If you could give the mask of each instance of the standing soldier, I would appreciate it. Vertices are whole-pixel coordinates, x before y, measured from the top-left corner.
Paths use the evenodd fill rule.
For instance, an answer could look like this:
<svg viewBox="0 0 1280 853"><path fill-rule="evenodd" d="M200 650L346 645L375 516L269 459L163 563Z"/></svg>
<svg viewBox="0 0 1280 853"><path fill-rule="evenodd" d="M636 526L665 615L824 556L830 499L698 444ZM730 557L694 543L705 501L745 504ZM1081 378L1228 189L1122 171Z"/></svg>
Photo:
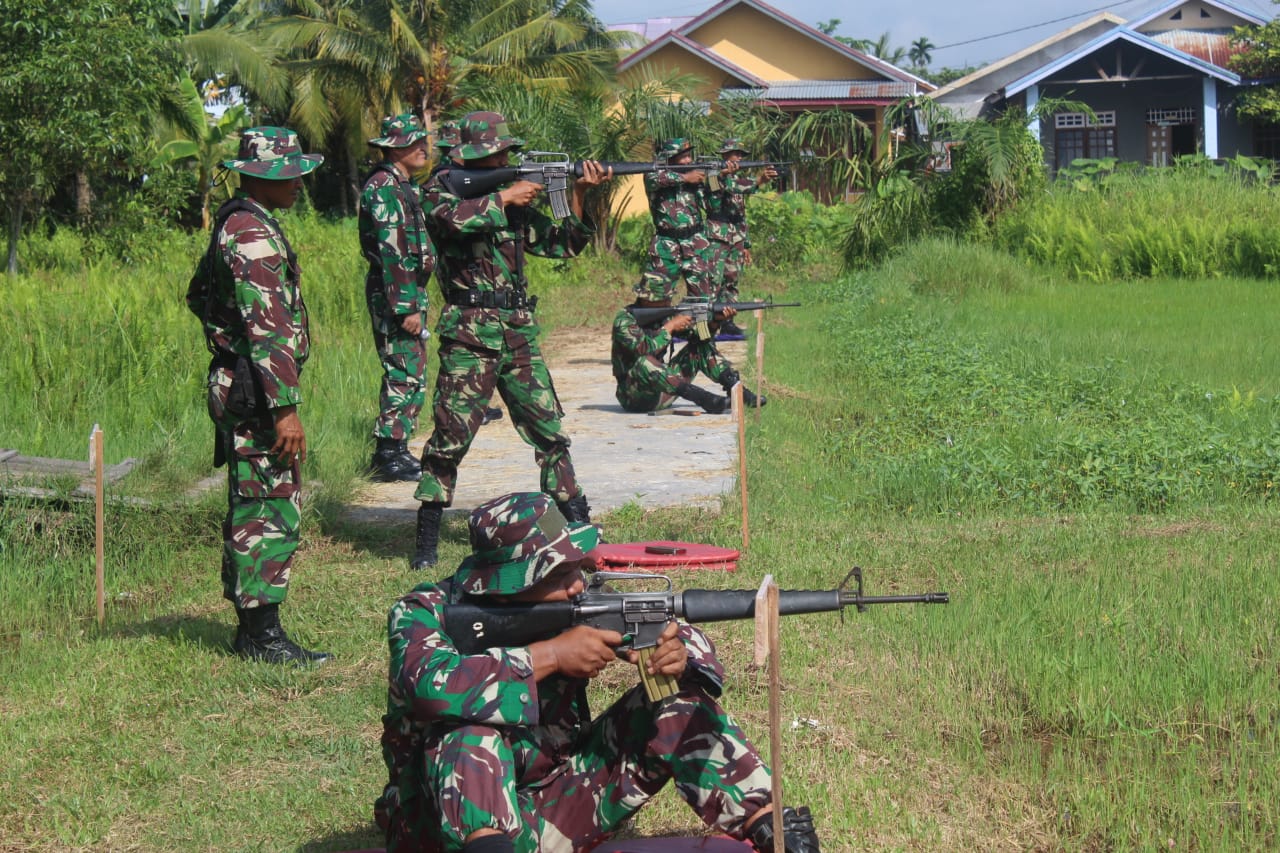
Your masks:
<svg viewBox="0 0 1280 853"><path fill-rule="evenodd" d="M721 188L707 195L708 211L707 233L711 241L712 279L720 283L718 299L722 301L739 301L738 283L742 267L751 262L751 257L746 216L746 196L757 191L778 175L773 166L765 167L756 179L736 174L739 162L749 153L738 138L729 138L724 141L719 152L727 164L721 179ZM722 333L728 336L742 336L742 331L730 319L722 327Z"/></svg>
<svg viewBox="0 0 1280 853"><path fill-rule="evenodd" d="M217 433L214 465L228 464L228 512L223 525L222 579L225 597L234 604L240 622L232 648L243 658L274 663L321 663L330 655L303 649L290 640L280 624L278 610L286 596L292 560L300 539L300 464L306 456L305 431L295 408L302 402L298 380L309 350L308 317L302 297L296 256L271 211L292 207L301 189L301 177L319 167L323 156L302 154L295 133L283 127L255 127L242 132L238 158L222 164L241 175L239 191L218 211L208 248L190 283L186 304L202 321L207 345L213 354L209 372L207 405Z"/></svg>
<svg viewBox="0 0 1280 853"><path fill-rule="evenodd" d="M686 279L688 296L713 296L716 288L711 278L710 244L704 229L706 174L703 170L683 171L660 170L644 175L644 183L655 230L641 287L650 292L661 290L673 295L682 276ZM674 138L665 142L657 152L657 157L671 165L686 165L693 163L694 143L684 138Z"/></svg>
<svg viewBox="0 0 1280 853"><path fill-rule="evenodd" d="M570 521L589 522L588 500L576 480L569 450L570 440L561 427L562 411L542 356L534 310L538 299L527 294L525 251L548 257L574 257L586 246L593 229L581 220L585 191L611 177L597 162L588 161L571 194L571 217L559 222L531 206L544 187L531 181L518 180L499 191L466 199L451 193L442 180L447 173L439 173L424 187L429 229L438 252L438 280L445 298L437 329L440 362L433 402L434 429L423 452L421 480L415 494L420 501L413 568L435 565L442 510L452 502L459 464L470 447L495 388L506 404L517 432L532 447L541 470L541 486ZM476 111L461 120L459 144L450 154L470 170L508 166L510 152L524 143L510 134L502 114Z"/></svg>
<svg viewBox="0 0 1280 853"><path fill-rule="evenodd" d="M368 141L383 152L383 158L364 182L359 205L359 234L362 253L370 264L364 288L376 347L383 370L378 414L372 431L376 446L370 465L374 478L383 482L415 481L421 478L420 464L408 451L407 442L414 429L424 401L426 350L423 333L427 304L426 285L435 264L433 249L427 234L419 187L411 178L428 163L427 134L414 114L404 114L383 119L382 136Z"/></svg>

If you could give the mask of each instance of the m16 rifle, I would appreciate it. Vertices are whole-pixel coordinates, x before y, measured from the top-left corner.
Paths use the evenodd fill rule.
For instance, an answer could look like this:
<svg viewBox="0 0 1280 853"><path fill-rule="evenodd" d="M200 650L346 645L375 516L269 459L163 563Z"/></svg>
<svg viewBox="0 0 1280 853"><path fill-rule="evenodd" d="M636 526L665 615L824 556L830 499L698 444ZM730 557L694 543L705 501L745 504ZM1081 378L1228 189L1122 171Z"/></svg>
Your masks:
<svg viewBox="0 0 1280 853"><path fill-rule="evenodd" d="M714 157L701 157L696 161L695 166L705 172L708 185L714 192L723 189L722 175L729 164L729 161ZM793 161L737 161L737 170L756 168L773 168L778 169L791 165Z"/></svg>
<svg viewBox="0 0 1280 853"><path fill-rule="evenodd" d="M675 692L674 678L649 675L644 668L666 625L677 618L693 624L755 618L756 590L674 590L668 576L598 571L592 574L585 592L570 601L537 603L459 603L444 605L445 628L456 649L465 655L478 654L489 648L523 646L551 638L579 624L622 633L626 645L640 654L639 669L651 702ZM780 616L837 611L853 605L860 613L872 605L910 603L949 604L948 592L879 596L864 596L862 570L855 566L835 590L782 590L777 597ZM666 582L665 591L620 592L610 588L609 583L642 580ZM857 586L848 589L851 579Z"/></svg>
<svg viewBox="0 0 1280 853"><path fill-rule="evenodd" d="M571 212L568 196L569 177L579 178L583 176L583 161L574 161L565 153L532 151L522 154L522 161L517 165L505 167L473 169L455 165L439 172L438 178L447 190L460 198L469 199L492 193L507 183L520 180L528 180L545 186L552 209L553 216L558 219L568 218ZM606 170L612 169L615 176L641 174L662 171L688 172L703 169L699 164L670 165L662 162L601 162L601 166Z"/></svg>
<svg viewBox="0 0 1280 853"><path fill-rule="evenodd" d="M693 318L694 337L704 340L711 340L710 322L727 308L742 312L784 307L800 307L801 303L776 303L771 300L759 301L717 302L705 297L690 297L674 305L658 307L646 307L630 306L626 309L641 327L664 321L678 314L685 314Z"/></svg>

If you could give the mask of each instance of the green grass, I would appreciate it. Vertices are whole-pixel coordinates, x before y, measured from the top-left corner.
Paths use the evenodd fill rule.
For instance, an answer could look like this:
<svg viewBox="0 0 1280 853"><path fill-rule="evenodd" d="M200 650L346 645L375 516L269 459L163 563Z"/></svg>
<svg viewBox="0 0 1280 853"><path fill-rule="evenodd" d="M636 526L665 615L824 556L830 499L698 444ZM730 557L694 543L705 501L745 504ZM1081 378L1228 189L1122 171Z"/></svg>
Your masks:
<svg viewBox="0 0 1280 853"><path fill-rule="evenodd" d="M769 286L807 308L769 315L768 409L748 421L752 544L737 573L678 577L680 586L753 587L769 572L786 588L826 588L861 564L870 594L949 590L952 604L789 618L783 625L784 780L788 800L813 806L827 849L1274 850L1279 798L1275 506L1265 482L1273 474L1275 350L1257 342L1273 303L1269 283L1243 280L1075 285L977 247L931 242L875 272L843 279L815 269ZM284 622L306 645L335 652L332 664L310 673L247 665L230 655L231 610L220 600L216 564L220 496L163 510L113 509L109 519L109 618L101 633L92 622L90 513L10 500L0 503L0 720L0 849L345 850L375 845L370 806L384 779L379 749L388 605L415 581L404 565L407 531L346 527L324 515L339 496L326 481L327 501L313 501ZM334 224L298 228L317 335L317 368L305 381L342 387L313 393L314 473L340 484L362 458L376 367L364 343L358 283L335 247ZM732 546L741 540L733 496L723 511L622 509L603 519L613 542L672 537ZM161 412L191 436L122 435L160 471L186 482L207 470L184 454L206 452L197 367ZM554 321L605 323L630 283L625 270L580 263L562 284L541 280ZM710 626L730 676L725 701L757 743L767 745L767 681L750 669L750 625ZM696 829L689 812L667 792L639 820L644 833ZM60 381L49 383L44 433L83 446L79 426L58 417ZM615 666L592 692L598 704L634 682L634 674ZM465 555L465 530L454 521L444 531L443 566ZM27 407L0 395L0 406L21 419ZM191 332L180 312L167 335ZM53 294L77 285L46 277ZM2 446L23 433L5 422Z"/></svg>

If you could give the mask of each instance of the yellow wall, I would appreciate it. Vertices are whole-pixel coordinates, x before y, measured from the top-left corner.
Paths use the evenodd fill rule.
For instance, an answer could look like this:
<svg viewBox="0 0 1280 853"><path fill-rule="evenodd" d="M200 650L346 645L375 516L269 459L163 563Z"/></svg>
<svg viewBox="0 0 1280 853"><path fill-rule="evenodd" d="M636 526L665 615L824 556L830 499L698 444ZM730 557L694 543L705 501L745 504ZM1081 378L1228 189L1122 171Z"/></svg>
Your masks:
<svg viewBox="0 0 1280 853"><path fill-rule="evenodd" d="M767 81L812 80L878 79L884 76L822 44L748 7L738 6L718 16L690 33L689 37L731 62Z"/></svg>

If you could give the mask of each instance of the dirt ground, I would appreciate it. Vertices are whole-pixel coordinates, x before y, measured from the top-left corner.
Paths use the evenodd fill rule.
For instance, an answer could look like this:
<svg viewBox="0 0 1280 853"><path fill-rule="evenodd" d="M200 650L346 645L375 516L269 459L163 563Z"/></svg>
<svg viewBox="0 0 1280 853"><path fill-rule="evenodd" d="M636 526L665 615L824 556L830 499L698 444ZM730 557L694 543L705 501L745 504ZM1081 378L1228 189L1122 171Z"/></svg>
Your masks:
<svg viewBox="0 0 1280 853"><path fill-rule="evenodd" d="M686 400L658 415L626 414L615 400L607 329L563 329L544 338L543 349L565 413L563 424L572 441L572 455L578 479L586 493L594 515L634 502L648 508L675 505L719 506L721 495L736 488L738 461L736 417L729 415L708 415ZM510 491L537 491L540 476L533 459L533 450L519 438L505 412L502 420L483 426L460 467L452 512L467 512L488 499ZM355 495L343 517L357 523L407 524L413 522L419 503L413 497L414 483L369 483ZM748 352L743 342L721 342L720 350L738 366ZM431 428L429 408L409 446L419 455ZM720 391L703 376L698 384Z"/></svg>

